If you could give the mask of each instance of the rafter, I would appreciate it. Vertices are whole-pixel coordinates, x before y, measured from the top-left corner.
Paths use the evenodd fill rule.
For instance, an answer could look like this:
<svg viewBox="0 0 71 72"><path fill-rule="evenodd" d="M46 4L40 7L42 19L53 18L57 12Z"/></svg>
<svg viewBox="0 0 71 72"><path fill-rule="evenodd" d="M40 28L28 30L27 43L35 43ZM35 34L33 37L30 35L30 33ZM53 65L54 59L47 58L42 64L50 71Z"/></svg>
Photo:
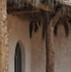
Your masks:
<svg viewBox="0 0 71 72"><path fill-rule="evenodd" d="M50 7L42 3L35 4L37 3L28 2L32 5L35 6L35 7L48 12L51 12L53 10L50 8L48 8Z"/></svg>
<svg viewBox="0 0 71 72"><path fill-rule="evenodd" d="M69 2L65 2L63 3L59 3L65 6L67 6L71 7L71 3Z"/></svg>
<svg viewBox="0 0 71 72"><path fill-rule="evenodd" d="M71 13L67 13L62 16L66 17L71 18Z"/></svg>
<svg viewBox="0 0 71 72"><path fill-rule="evenodd" d="M52 10L48 5L44 5L46 4L39 2L38 4L37 2L33 3L32 0L28 0L26 1L37 8L47 11L52 11ZM62 2L59 1L60 4L64 6L68 6L71 7L71 2L66 2L62 1ZM37 0L35 0L35 1L36 1ZM56 2L57 2L57 1L56 0Z"/></svg>
<svg viewBox="0 0 71 72"><path fill-rule="evenodd" d="M55 9L52 9L48 5L40 2L36 2L36 0L35 0L35 2L32 1L32 0L28 0L24 2L23 0L23 4L21 6L20 3L17 4L15 3L14 4L12 3L10 4L10 3L7 3L7 10L8 10L8 12L10 11L10 13L14 13L15 14L16 13L16 14L19 14L22 13L23 15L24 13L34 13L34 12L37 12L36 9L43 10L43 11L47 11L47 12L53 12L53 10L55 10ZM67 6L67 4L64 3L60 3L62 6ZM24 5L24 3L26 3L26 5ZM35 9L34 11L31 10ZM69 6L70 6L70 5ZM14 12L15 12L15 13Z"/></svg>
<svg viewBox="0 0 71 72"><path fill-rule="evenodd" d="M26 11L16 12L18 11L14 12L13 10L13 12L9 12L9 14L18 15L27 14L38 13L40 11L36 10L29 10L31 11Z"/></svg>
<svg viewBox="0 0 71 72"><path fill-rule="evenodd" d="M50 9L49 6L39 2L40 3L34 2L33 4L32 0L27 0L27 2L31 4L31 5L36 7L37 8L41 9L42 10L48 11L52 11L51 7ZM37 0L35 0L35 1L36 1Z"/></svg>

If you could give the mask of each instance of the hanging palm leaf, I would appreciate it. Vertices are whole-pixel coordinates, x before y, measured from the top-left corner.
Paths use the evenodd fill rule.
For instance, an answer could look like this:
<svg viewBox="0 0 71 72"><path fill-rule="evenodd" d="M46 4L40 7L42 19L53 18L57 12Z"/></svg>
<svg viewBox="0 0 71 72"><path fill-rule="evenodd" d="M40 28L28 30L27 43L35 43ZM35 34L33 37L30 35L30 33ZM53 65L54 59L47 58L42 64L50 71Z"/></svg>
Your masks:
<svg viewBox="0 0 71 72"><path fill-rule="evenodd" d="M44 20L42 27L42 37L44 40L46 33L46 24L47 24Z"/></svg>
<svg viewBox="0 0 71 72"><path fill-rule="evenodd" d="M61 22L61 17L55 26L54 29L54 35L57 36L58 28L60 20Z"/></svg>
<svg viewBox="0 0 71 72"><path fill-rule="evenodd" d="M35 26L34 29L35 34L38 30L38 26L36 21L34 25Z"/></svg>
<svg viewBox="0 0 71 72"><path fill-rule="evenodd" d="M71 23L71 19L70 17L67 21L70 25Z"/></svg>
<svg viewBox="0 0 71 72"><path fill-rule="evenodd" d="M66 37L69 35L69 30L68 25L64 20L64 24L63 24L65 29Z"/></svg>
<svg viewBox="0 0 71 72"><path fill-rule="evenodd" d="M56 24L54 28L54 35L57 36L58 26L58 24Z"/></svg>
<svg viewBox="0 0 71 72"><path fill-rule="evenodd" d="M33 24L34 23L30 22L29 27L29 31L30 39L32 36L33 28Z"/></svg>
<svg viewBox="0 0 71 72"><path fill-rule="evenodd" d="M45 24L43 24L42 29L42 36L44 40L45 34Z"/></svg>
<svg viewBox="0 0 71 72"><path fill-rule="evenodd" d="M36 33L41 25L40 22L41 21L31 21L29 25L29 27L30 39L32 36L32 32L34 31Z"/></svg>
<svg viewBox="0 0 71 72"><path fill-rule="evenodd" d="M64 24L62 24L65 30L66 37L68 37L69 33L69 30L68 25L65 21L62 21L60 22ZM54 35L57 36L58 29L59 23L59 22L55 25L54 30Z"/></svg>

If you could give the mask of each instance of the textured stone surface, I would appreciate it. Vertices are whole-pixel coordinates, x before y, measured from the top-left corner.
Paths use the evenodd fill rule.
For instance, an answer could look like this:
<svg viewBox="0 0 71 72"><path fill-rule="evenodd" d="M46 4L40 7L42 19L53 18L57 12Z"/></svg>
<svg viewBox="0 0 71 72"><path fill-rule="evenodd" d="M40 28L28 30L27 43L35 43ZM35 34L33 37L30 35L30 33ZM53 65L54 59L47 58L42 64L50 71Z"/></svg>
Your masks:
<svg viewBox="0 0 71 72"><path fill-rule="evenodd" d="M7 23L6 16L7 18L6 13L6 0L0 0L0 72L8 72L8 36L7 27Z"/></svg>

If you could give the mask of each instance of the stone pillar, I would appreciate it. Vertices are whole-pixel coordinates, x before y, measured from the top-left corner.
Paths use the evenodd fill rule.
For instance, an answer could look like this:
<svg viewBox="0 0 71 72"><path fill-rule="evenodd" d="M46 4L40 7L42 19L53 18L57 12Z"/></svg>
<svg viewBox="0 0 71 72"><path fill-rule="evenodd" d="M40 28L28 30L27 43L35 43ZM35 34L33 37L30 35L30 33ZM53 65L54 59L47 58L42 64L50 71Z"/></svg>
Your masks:
<svg viewBox="0 0 71 72"><path fill-rule="evenodd" d="M0 72L8 72L8 38L7 25L7 19L6 6L6 0L0 0Z"/></svg>

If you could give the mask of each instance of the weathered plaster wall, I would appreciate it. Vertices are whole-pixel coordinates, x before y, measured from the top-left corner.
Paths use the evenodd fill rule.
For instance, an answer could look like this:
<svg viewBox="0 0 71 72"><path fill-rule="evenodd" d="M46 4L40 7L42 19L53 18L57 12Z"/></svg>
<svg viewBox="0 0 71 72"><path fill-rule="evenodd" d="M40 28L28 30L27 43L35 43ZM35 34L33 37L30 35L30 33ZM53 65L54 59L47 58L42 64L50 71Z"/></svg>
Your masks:
<svg viewBox="0 0 71 72"><path fill-rule="evenodd" d="M69 25L69 35L67 38L65 35L65 31L63 26L59 25L58 29L58 33L57 37L54 38L54 50L55 54L54 59L55 59L54 64L54 72L71 72L71 25Z"/></svg>
<svg viewBox="0 0 71 72"><path fill-rule="evenodd" d="M32 71L30 72L46 72L46 56L45 43L42 37L42 31L40 27L38 31L38 32L34 34L33 32L33 36L31 42L32 44L31 49L32 47L31 52L31 58L32 64L31 62L32 66Z"/></svg>
<svg viewBox="0 0 71 72"><path fill-rule="evenodd" d="M12 15L9 15L7 16L7 21L8 21L8 32L9 32L9 72L14 72L14 54L15 54L15 48L16 48L16 45L18 41L21 41L23 45L23 47L21 48L22 52L25 52L25 71L24 71L24 65L22 69L23 69L23 72L31 72L31 48L30 45L32 45L30 44L31 43L29 38L29 35L28 35L28 21L26 21L26 19L24 19L24 21L18 18L17 16L12 16ZM23 64L24 64L24 59L23 59ZM24 56L24 55L23 56ZM24 58L24 57L23 57Z"/></svg>
<svg viewBox="0 0 71 72"><path fill-rule="evenodd" d="M29 20L25 18L21 19L15 16L10 15L9 14L7 18L8 24L9 38L9 48L10 46L9 53L9 72L14 72L14 54L17 41L19 41L20 40L23 44L24 47L23 47L25 51L25 72L45 72L45 68L46 64L44 63L46 62L45 59L46 61L45 54L45 50L44 41L42 40L41 33L41 27L39 30L35 35L33 32L33 37L31 40L29 37L29 31L28 26L29 28L28 24L29 26Z"/></svg>

